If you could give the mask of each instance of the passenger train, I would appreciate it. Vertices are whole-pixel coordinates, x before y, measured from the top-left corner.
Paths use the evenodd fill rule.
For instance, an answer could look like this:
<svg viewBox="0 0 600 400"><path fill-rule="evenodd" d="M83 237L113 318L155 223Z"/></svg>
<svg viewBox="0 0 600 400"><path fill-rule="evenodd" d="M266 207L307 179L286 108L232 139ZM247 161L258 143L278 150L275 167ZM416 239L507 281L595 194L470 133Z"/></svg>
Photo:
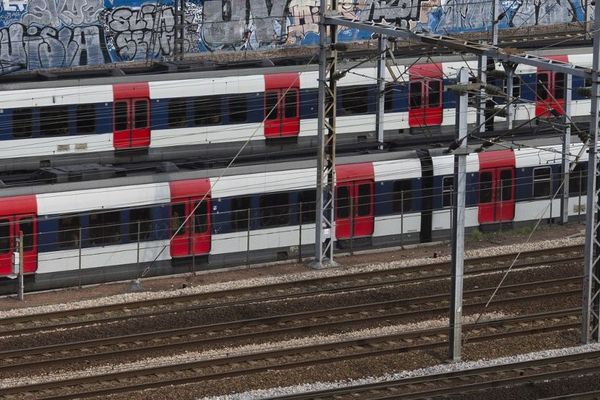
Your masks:
<svg viewBox="0 0 600 400"><path fill-rule="evenodd" d="M315 65L238 70L87 78L38 82L8 81L0 82L0 172L70 164L168 160L178 157L191 157L215 160L233 156L247 140L243 154L274 157L316 147L317 123L317 71ZM476 71L476 62L449 56L435 59L397 59L400 64L386 70L385 112L384 123L386 141L404 144L418 139L421 145L428 141L441 142L453 136L455 95L444 87L455 82L457 71L466 66ZM377 94L375 67L351 68L338 83L337 124L338 146L374 142L375 106ZM531 121L526 128L536 127L536 119L563 113L564 103L564 74L521 65L517 68L512 95L522 98L516 106L516 127L524 121ZM590 49L567 49L569 55L548 56L584 66L591 63ZM572 114L576 118L589 115L589 99L583 98L574 89ZM581 78L573 78L573 88L587 85ZM475 109L470 108L469 122L475 122ZM502 80L496 80L498 86L506 86ZM505 118L494 117L499 124ZM450 136L439 136L446 131Z"/></svg>
<svg viewBox="0 0 600 400"><path fill-rule="evenodd" d="M312 255L315 234L315 187L316 165L314 160L299 160L283 163L270 163L218 170L194 170L155 174L136 174L115 178L3 189L0 198L0 276L11 274L11 261L18 237L23 234L23 258L28 290L75 284L80 279L85 283L107 281L137 277L147 268L148 276L185 271L194 263L197 269L208 269L254 262L264 262ZM425 242L447 237L450 231L453 182L453 155L431 150L357 155L339 158L336 171L335 238L337 248L393 246L405 243ZM560 216L560 199L552 196L561 186L562 177L560 147L547 146L542 148L503 149L469 154L468 160L466 227L472 229L502 224L515 225ZM584 151L570 177L569 215L575 219L586 212L585 188L587 156ZM4 291L14 290L14 283L3 278ZM578 154L582 144L571 146L571 155Z"/></svg>

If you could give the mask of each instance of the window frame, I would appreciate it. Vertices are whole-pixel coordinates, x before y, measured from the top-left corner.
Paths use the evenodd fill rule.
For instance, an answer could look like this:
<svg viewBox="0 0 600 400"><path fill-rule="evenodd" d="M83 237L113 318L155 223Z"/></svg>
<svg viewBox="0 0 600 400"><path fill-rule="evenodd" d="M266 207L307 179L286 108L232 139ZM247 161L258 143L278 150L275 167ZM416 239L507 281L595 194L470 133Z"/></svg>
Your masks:
<svg viewBox="0 0 600 400"><path fill-rule="evenodd" d="M81 227L80 217L76 215L61 215L58 219L57 245L59 249L64 250L79 248L81 239L79 236ZM66 222L74 222L70 224Z"/></svg>
<svg viewBox="0 0 600 400"><path fill-rule="evenodd" d="M532 173L532 198L536 199L541 198L547 198L551 196L552 192L552 168L549 166L542 166L533 168ZM547 183L547 194L537 194L536 192L539 190L537 186L544 183ZM536 178L536 172L544 170L549 171L548 176L543 178Z"/></svg>
<svg viewBox="0 0 600 400"><path fill-rule="evenodd" d="M395 180L392 184L392 208L393 212L400 213L404 214L405 213L414 211L413 202L413 179L401 179ZM407 183L408 189L404 187Z"/></svg>
<svg viewBox="0 0 600 400"><path fill-rule="evenodd" d="M39 110L39 131L40 137L60 137L69 135L69 105L59 105L57 106L41 107ZM60 114L60 118L56 117Z"/></svg>
<svg viewBox="0 0 600 400"><path fill-rule="evenodd" d="M288 192L278 192L274 193L270 193L264 194L259 197L259 226L262 228L271 228L285 226L289 225L290 221L290 208L291 210L290 195ZM285 200L282 202L279 200Z"/></svg>
<svg viewBox="0 0 600 400"><path fill-rule="evenodd" d="M442 197L442 208L446 208L454 206L453 205L454 180L454 175L447 175L442 177L441 193ZM451 182L451 185L445 185L448 180ZM448 201L445 200L448 198Z"/></svg>

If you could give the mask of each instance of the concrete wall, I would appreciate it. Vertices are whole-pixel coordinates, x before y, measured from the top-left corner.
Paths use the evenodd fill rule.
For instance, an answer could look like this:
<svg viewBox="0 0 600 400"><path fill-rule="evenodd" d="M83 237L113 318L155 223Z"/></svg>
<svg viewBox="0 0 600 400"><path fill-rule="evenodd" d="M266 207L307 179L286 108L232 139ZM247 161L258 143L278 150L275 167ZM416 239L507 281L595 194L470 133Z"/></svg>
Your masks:
<svg viewBox="0 0 600 400"><path fill-rule="evenodd" d="M30 69L102 64L123 61L167 58L173 54L174 40L174 16L172 0L0 0L0 72L21 67ZM315 45L318 41L318 0L193 0L186 3L185 51L190 52L218 51L222 50L239 51L258 49L272 49L282 46ZM339 0L339 8L344 15L364 19L394 19L403 26L443 33L484 30L488 28L492 0ZM584 20L581 4L575 0L501 0L506 16L500 27L518 27ZM341 30L339 40L348 41L367 40L370 34L354 30Z"/></svg>

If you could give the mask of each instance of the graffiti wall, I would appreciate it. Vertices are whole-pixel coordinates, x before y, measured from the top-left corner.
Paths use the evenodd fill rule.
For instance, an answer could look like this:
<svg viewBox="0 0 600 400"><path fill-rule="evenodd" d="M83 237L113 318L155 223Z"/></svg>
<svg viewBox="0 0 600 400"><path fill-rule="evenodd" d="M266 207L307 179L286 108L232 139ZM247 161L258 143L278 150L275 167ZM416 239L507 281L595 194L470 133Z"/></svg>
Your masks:
<svg viewBox="0 0 600 400"><path fill-rule="evenodd" d="M0 71L24 68L29 69L82 66L133 60L167 59L173 56L175 39L176 21L173 0L0 0ZM276 48L283 46L315 45L318 41L318 0L188 0L185 5L184 48L186 52L239 51ZM339 0L338 10L346 16L363 20L387 20L408 28L441 33L488 30L490 24L492 1L488 0ZM504 16L500 24L503 28L560 23L583 20L582 0L500 0ZM370 39L370 33L349 29L341 29L338 36L340 41L359 41Z"/></svg>

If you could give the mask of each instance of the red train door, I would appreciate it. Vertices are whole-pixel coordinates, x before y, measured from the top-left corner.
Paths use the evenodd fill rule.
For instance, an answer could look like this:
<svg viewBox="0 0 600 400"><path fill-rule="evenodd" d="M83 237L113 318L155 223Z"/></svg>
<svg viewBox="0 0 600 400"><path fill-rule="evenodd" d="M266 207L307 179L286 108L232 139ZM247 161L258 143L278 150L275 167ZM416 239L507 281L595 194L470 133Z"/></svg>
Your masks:
<svg viewBox="0 0 600 400"><path fill-rule="evenodd" d="M300 129L299 106L300 82L299 73L286 73L280 74L265 75L265 91L264 114L265 118L264 129L265 138L293 137L298 135Z"/></svg>
<svg viewBox="0 0 600 400"><path fill-rule="evenodd" d="M409 126L413 127L434 126L441 125L443 118L442 83L443 81L442 64L425 64L423 65L414 65L409 68Z"/></svg>
<svg viewBox="0 0 600 400"><path fill-rule="evenodd" d="M345 239L372 236L374 229L374 208L373 204L374 192L374 173L372 163L363 163L359 164L350 164L337 166L336 171L336 230L336 239Z"/></svg>
<svg viewBox="0 0 600 400"><path fill-rule="evenodd" d="M170 249L172 257L183 257L208 254L211 248L211 212L210 183L208 179L196 179L194 180L175 181L170 183L171 197L171 218L170 222L172 239Z"/></svg>
<svg viewBox="0 0 600 400"><path fill-rule="evenodd" d="M12 270L12 256L13 252L18 251L17 244L17 239L23 232L23 247L24 251L23 258L24 263L23 267L24 273L34 273L37 269L37 227L36 218L37 210L36 201L34 196L24 196L5 199L0 199L0 276L5 276L11 274Z"/></svg>
<svg viewBox="0 0 600 400"><path fill-rule="evenodd" d="M114 98L113 107L113 140L115 149L142 148L150 146L151 131L150 126L150 112L149 89L148 83L132 83L130 84L117 84L113 85L113 94Z"/></svg>
<svg viewBox="0 0 600 400"><path fill-rule="evenodd" d="M480 165L479 198L479 206L478 219L480 224L504 222L513 220L515 209L514 195L515 187L514 182L515 166L514 153L509 150L484 153L480 153L479 157Z"/></svg>
<svg viewBox="0 0 600 400"><path fill-rule="evenodd" d="M564 106L565 74L546 70L542 68L538 68L536 79L536 117L550 117L564 114ZM568 56L548 56L549 59L565 62L568 62Z"/></svg>

